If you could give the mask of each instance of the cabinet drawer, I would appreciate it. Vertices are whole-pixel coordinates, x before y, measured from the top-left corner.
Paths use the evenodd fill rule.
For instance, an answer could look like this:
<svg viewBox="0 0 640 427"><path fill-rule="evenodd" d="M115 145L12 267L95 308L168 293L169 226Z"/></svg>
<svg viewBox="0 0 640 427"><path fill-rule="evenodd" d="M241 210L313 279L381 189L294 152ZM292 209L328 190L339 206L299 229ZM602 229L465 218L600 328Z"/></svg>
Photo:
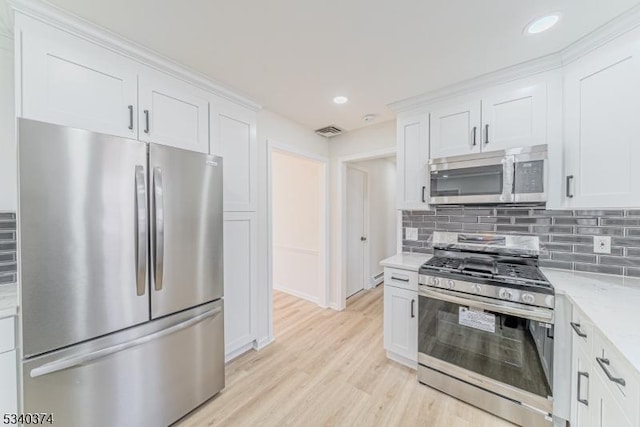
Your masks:
<svg viewBox="0 0 640 427"><path fill-rule="evenodd" d="M384 270L384 282L385 286L392 286L401 288L409 290L417 291L418 287L418 272L386 267Z"/></svg>
<svg viewBox="0 0 640 427"><path fill-rule="evenodd" d="M640 384L635 370L629 363L598 331L594 335L592 359L593 366L592 370L599 372L604 380L606 386L622 409L627 418L632 421L632 425L637 425L639 418L640 390ZM614 379L620 379L624 381L625 385L620 384Z"/></svg>
<svg viewBox="0 0 640 427"><path fill-rule="evenodd" d="M578 310L576 306L573 306L571 322L571 330L573 343L583 350L586 354L591 354L592 350L594 328L593 330L593 325L583 313Z"/></svg>
<svg viewBox="0 0 640 427"><path fill-rule="evenodd" d="M15 334L14 317L7 317L9 318L0 319L0 353L15 349Z"/></svg>

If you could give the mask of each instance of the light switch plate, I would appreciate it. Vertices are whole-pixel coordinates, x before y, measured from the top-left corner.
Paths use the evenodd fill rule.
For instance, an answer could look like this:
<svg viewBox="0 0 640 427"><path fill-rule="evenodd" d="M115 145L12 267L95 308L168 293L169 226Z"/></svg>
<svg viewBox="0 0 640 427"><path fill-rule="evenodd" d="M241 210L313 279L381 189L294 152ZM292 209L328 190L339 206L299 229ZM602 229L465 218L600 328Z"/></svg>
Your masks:
<svg viewBox="0 0 640 427"><path fill-rule="evenodd" d="M418 228L407 227L406 230L406 240L413 241L417 241L418 239Z"/></svg>
<svg viewBox="0 0 640 427"><path fill-rule="evenodd" d="M611 236L594 236L594 253L611 254Z"/></svg>

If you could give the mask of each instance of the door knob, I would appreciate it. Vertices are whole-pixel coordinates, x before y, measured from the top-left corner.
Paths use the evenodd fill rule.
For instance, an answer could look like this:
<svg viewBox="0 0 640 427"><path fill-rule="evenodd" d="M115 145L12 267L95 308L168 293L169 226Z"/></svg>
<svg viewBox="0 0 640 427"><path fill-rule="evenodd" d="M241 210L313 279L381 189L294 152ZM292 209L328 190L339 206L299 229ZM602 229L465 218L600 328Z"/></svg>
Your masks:
<svg viewBox="0 0 640 427"><path fill-rule="evenodd" d="M367 238L363 236L362 238L361 236L361 241L366 241L367 239Z"/></svg>

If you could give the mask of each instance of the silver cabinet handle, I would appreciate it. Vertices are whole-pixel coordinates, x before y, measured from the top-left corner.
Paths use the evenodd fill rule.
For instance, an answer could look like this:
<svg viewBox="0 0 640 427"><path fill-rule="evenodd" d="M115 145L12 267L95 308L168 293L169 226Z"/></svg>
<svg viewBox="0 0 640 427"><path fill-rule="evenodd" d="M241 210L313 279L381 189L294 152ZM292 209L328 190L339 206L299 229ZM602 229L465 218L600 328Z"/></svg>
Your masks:
<svg viewBox="0 0 640 427"><path fill-rule="evenodd" d="M30 376L33 378L53 373L87 363L128 349L169 335L199 323L222 312L222 307L217 307L211 310L192 318L163 330L147 335L131 341L109 347L89 353L60 359L35 368L30 371Z"/></svg>
<svg viewBox="0 0 640 427"><path fill-rule="evenodd" d="M422 202L425 203L426 203L425 196L426 186L422 186Z"/></svg>
<svg viewBox="0 0 640 427"><path fill-rule="evenodd" d="M572 322L570 322L571 327L572 327L578 336L582 338L586 338L587 336L587 334L581 331L580 326L580 324Z"/></svg>
<svg viewBox="0 0 640 427"><path fill-rule="evenodd" d="M405 276L400 276L393 274L392 273L391 279L393 280L405 282L409 282L409 278Z"/></svg>
<svg viewBox="0 0 640 427"><path fill-rule="evenodd" d="M149 119L149 110L144 110L145 120L145 126L144 133L145 133L149 134L150 130Z"/></svg>
<svg viewBox="0 0 640 427"><path fill-rule="evenodd" d="M610 362L609 359L605 358L596 357L596 360L606 375L609 380L622 386L626 386L626 381L622 378L618 377L614 377L608 369L607 366L610 366Z"/></svg>
<svg viewBox="0 0 640 427"><path fill-rule="evenodd" d="M146 283L147 259L147 211L145 174L144 167L140 165L136 165L135 170L135 189L136 193L135 204L135 213L136 217L135 226L136 266L136 285L137 295L141 296L145 294Z"/></svg>
<svg viewBox="0 0 640 427"><path fill-rule="evenodd" d="M133 105L128 105L129 115L129 125L128 129L131 130L133 130Z"/></svg>
<svg viewBox="0 0 640 427"><path fill-rule="evenodd" d="M588 372L584 372L578 371L577 374L577 400L578 402L583 404L588 407L588 400L586 399L581 399L581 388L582 390L581 383L581 378L583 377L587 379L588 381L589 376Z"/></svg>
<svg viewBox="0 0 640 427"><path fill-rule="evenodd" d="M415 318L414 306L415 304L415 299L412 299L411 302L411 318Z"/></svg>
<svg viewBox="0 0 640 427"><path fill-rule="evenodd" d="M163 282L163 268L164 246L164 217L163 196L162 171L160 167L155 167L153 171L154 198L154 228L155 232L154 247L154 259L155 263L154 272L155 291L162 290Z"/></svg>
<svg viewBox="0 0 640 427"><path fill-rule="evenodd" d="M566 177L566 197L569 198L573 198L574 196L571 192L571 181L573 180L574 176L575 175L569 175L567 176Z"/></svg>
<svg viewBox="0 0 640 427"><path fill-rule="evenodd" d="M477 130L477 126L474 126L473 128L472 145L473 146L475 147L477 144L476 138Z"/></svg>
<svg viewBox="0 0 640 427"><path fill-rule="evenodd" d="M488 145L489 143L489 124L485 124L485 145Z"/></svg>

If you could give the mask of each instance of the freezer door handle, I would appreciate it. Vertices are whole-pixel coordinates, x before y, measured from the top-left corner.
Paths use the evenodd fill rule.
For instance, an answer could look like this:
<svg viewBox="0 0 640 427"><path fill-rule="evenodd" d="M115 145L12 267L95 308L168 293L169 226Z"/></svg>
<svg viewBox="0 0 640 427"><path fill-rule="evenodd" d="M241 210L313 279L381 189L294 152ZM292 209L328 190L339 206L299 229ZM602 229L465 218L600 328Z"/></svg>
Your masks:
<svg viewBox="0 0 640 427"><path fill-rule="evenodd" d="M155 232L154 247L154 260L155 264L154 269L154 276L155 290L158 291L162 290L163 282L163 269L164 247L164 217L163 196L162 173L162 169L158 167L155 167L153 173L154 197L154 228Z"/></svg>
<svg viewBox="0 0 640 427"><path fill-rule="evenodd" d="M89 363L96 360L143 344L164 337L192 326L214 316L219 315L222 311L222 307L220 306L183 322L157 332L143 336L134 340L109 347L92 352L68 357L47 363L31 370L29 375L33 378L50 374L77 366Z"/></svg>
<svg viewBox="0 0 640 427"><path fill-rule="evenodd" d="M144 167L140 165L135 165L135 178L136 196L135 207L136 221L135 226L136 264L136 285L137 295L141 296L145 294L145 284L148 254L147 251L147 223L146 180Z"/></svg>

